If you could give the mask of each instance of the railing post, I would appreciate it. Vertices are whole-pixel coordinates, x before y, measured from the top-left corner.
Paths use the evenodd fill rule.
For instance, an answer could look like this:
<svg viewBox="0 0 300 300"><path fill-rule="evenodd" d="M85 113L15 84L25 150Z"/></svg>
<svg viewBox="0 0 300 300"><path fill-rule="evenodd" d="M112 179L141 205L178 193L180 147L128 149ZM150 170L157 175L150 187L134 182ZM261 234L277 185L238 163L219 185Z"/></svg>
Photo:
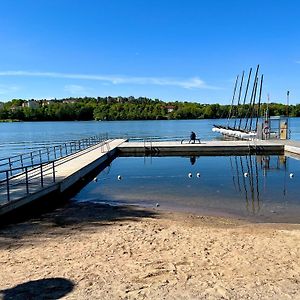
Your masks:
<svg viewBox="0 0 300 300"><path fill-rule="evenodd" d="M54 153L54 158L56 161L57 156L56 158L56 146L53 147Z"/></svg>
<svg viewBox="0 0 300 300"><path fill-rule="evenodd" d="M33 160L33 156L31 151L30 154L31 163L32 167L34 163Z"/></svg>
<svg viewBox="0 0 300 300"><path fill-rule="evenodd" d="M65 149L66 155L68 155L67 144L65 142L64 146L65 144Z"/></svg>
<svg viewBox="0 0 300 300"><path fill-rule="evenodd" d="M62 145L60 145L60 157L64 156L62 154Z"/></svg>
<svg viewBox="0 0 300 300"><path fill-rule="evenodd" d="M29 189L28 174L28 168L26 165L25 169L25 173L26 187L26 193L29 194Z"/></svg>
<svg viewBox="0 0 300 300"><path fill-rule="evenodd" d="M47 146L47 152L48 162L50 162L49 149Z"/></svg>
<svg viewBox="0 0 300 300"><path fill-rule="evenodd" d="M10 195L9 180L9 171L6 171L6 178L7 192L7 200L9 203L10 199Z"/></svg>
<svg viewBox="0 0 300 300"><path fill-rule="evenodd" d="M41 150L39 150L39 153L40 163L42 163L42 157Z"/></svg>
<svg viewBox="0 0 300 300"><path fill-rule="evenodd" d="M53 160L52 164L53 174L53 182L57 181L56 180L55 175L55 165Z"/></svg>
<svg viewBox="0 0 300 300"><path fill-rule="evenodd" d="M40 167L41 177L41 187L45 186L44 185L43 178L43 166L41 163Z"/></svg>
<svg viewBox="0 0 300 300"><path fill-rule="evenodd" d="M24 171L23 157L22 153L20 156L20 164L21 162L22 171Z"/></svg>
<svg viewBox="0 0 300 300"><path fill-rule="evenodd" d="M12 169L11 171L12 167L11 158L8 158L9 166L10 172L12 176Z"/></svg>

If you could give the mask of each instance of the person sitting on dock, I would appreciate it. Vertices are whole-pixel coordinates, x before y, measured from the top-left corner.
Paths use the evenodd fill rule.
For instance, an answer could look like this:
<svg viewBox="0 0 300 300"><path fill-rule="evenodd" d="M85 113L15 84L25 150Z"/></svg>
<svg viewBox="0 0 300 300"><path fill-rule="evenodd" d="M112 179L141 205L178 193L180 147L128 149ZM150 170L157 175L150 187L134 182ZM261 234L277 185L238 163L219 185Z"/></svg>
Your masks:
<svg viewBox="0 0 300 300"><path fill-rule="evenodd" d="M195 132L192 131L190 135L190 139L189 143L193 142L192 143L194 144L196 139L196 135Z"/></svg>

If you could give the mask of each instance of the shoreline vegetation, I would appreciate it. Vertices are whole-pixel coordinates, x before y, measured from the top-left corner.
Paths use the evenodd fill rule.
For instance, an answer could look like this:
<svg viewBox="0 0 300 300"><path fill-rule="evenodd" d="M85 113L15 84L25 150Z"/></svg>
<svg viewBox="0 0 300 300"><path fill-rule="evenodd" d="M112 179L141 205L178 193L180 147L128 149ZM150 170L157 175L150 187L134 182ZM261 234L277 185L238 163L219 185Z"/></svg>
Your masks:
<svg viewBox="0 0 300 300"><path fill-rule="evenodd" d="M133 97L86 97L82 98L70 98L47 100L33 100L14 99L4 103L0 101L0 122L33 121L84 121L95 120L100 121L105 120L109 121L120 120L166 120L201 119L212 119L227 118L230 111L234 113L233 117L239 118L246 115L249 108L248 104L231 107L231 105L209 104L204 104L193 102L181 102L177 101L169 102L165 102L158 99L152 99L144 97L135 98ZM292 117L300 117L300 104L287 106L287 105L276 103L263 103L260 107L259 115L263 115L264 111L268 109L270 115L274 116L285 115Z"/></svg>
<svg viewBox="0 0 300 300"><path fill-rule="evenodd" d="M300 227L296 224L272 224L256 223L235 219L162 211L156 208L150 209L122 206L116 207L93 203L72 203L34 219L0 228L0 259L4 271L0 275L0 296L14 295L16 299L25 291L17 288L44 278L61 278L72 283L75 288L65 295L64 299L291 299L299 299L300 263ZM40 289L38 296L42 298L47 289ZM32 295L38 291L31 290Z"/></svg>

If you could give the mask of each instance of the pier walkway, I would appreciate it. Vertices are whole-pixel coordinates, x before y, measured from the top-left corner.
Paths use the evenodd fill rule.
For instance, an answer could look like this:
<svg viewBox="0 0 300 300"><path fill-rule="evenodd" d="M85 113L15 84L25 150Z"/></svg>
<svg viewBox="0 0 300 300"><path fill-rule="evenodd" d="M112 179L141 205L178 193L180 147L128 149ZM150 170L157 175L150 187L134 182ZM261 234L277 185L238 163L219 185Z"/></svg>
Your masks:
<svg viewBox="0 0 300 300"><path fill-rule="evenodd" d="M191 144L187 139L182 143L179 141L157 142L149 140L142 142L126 142L121 144L118 148L120 154L125 155L185 155L230 155L247 153L251 152L254 153L261 152L265 153L282 154L284 153L284 143L275 143L267 141L202 141L199 143Z"/></svg>
<svg viewBox="0 0 300 300"><path fill-rule="evenodd" d="M62 193L74 185L85 176L86 176L107 160L107 159L116 155L117 147L125 141L125 139L116 139L112 140L107 140L86 149L50 163L41 164L36 167L7 180L0 191L0 215L4 214L19 207L38 199L51 193L57 191Z"/></svg>

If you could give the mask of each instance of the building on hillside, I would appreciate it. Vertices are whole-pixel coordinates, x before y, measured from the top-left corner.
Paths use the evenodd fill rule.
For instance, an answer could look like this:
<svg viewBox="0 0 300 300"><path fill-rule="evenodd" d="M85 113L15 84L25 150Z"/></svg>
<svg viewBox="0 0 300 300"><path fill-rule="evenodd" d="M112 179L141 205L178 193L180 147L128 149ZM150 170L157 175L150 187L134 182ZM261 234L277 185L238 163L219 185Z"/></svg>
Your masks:
<svg viewBox="0 0 300 300"><path fill-rule="evenodd" d="M51 102L48 100L40 100L40 105L43 107L49 105Z"/></svg>
<svg viewBox="0 0 300 300"><path fill-rule="evenodd" d="M1 110L4 106L4 103L2 102L0 102L0 108Z"/></svg>
<svg viewBox="0 0 300 300"><path fill-rule="evenodd" d="M39 107L40 106L38 101L34 100L29 100L25 102L23 104L22 102L22 107L26 107L34 109Z"/></svg>
<svg viewBox="0 0 300 300"><path fill-rule="evenodd" d="M176 107L172 105L168 105L163 108L167 110L167 113L170 113L174 111Z"/></svg>
<svg viewBox="0 0 300 300"><path fill-rule="evenodd" d="M73 104L77 102L76 99L69 99L67 100L63 100L63 103L66 103Z"/></svg>

